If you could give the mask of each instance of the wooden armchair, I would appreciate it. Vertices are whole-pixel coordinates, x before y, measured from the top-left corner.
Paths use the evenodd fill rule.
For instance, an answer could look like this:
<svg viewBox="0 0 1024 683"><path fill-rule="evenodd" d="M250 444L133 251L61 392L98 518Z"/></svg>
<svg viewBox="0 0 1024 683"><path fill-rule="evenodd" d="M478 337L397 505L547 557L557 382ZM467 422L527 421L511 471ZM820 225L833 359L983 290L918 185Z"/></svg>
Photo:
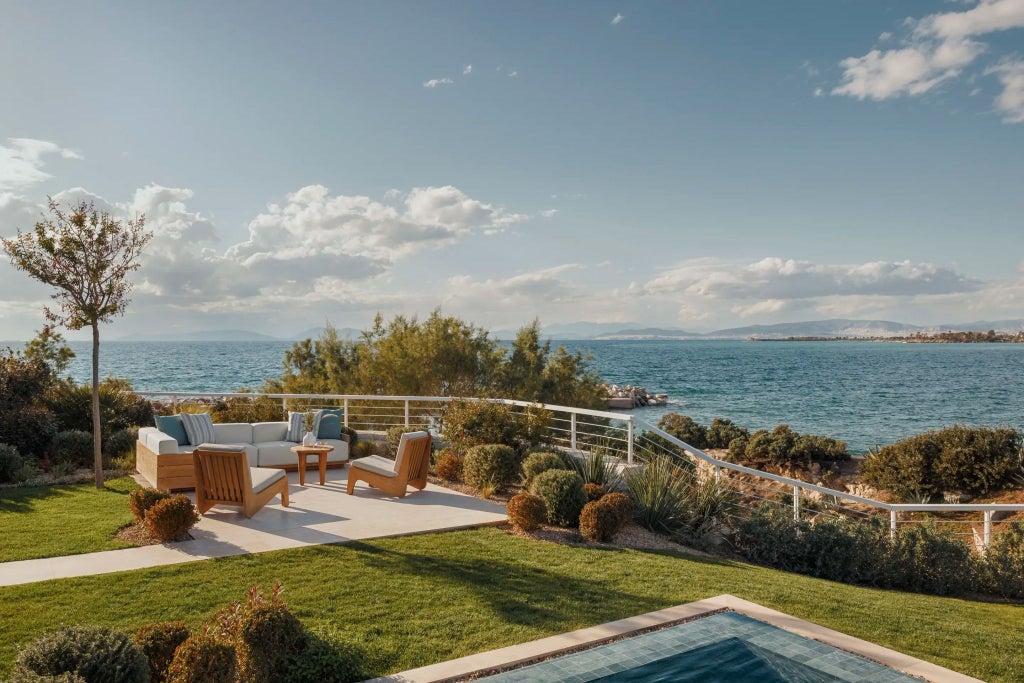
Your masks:
<svg viewBox="0 0 1024 683"><path fill-rule="evenodd" d="M375 455L354 460L349 465L347 490L348 494L353 494L356 481L362 481L393 496L405 497L408 485L421 490L426 487L432 444L432 437L427 431L404 433L400 441L395 461Z"/></svg>
<svg viewBox="0 0 1024 683"><path fill-rule="evenodd" d="M195 481L196 507L201 515L215 505L226 505L240 507L247 518L251 517L276 495L280 495L283 506L288 507L288 478L284 470L273 468L253 468L248 466L244 447L206 444L197 447L193 454Z"/></svg>

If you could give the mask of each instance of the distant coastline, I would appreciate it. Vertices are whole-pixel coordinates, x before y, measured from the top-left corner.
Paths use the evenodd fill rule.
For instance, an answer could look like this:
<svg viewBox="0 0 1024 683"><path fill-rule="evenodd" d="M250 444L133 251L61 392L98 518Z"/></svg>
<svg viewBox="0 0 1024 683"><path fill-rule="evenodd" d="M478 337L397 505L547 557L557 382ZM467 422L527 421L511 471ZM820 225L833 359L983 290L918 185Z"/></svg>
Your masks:
<svg viewBox="0 0 1024 683"><path fill-rule="evenodd" d="M987 332L965 331L954 331L931 334L917 333L907 336L800 336L778 337L749 337L747 341L767 342L792 341L815 342L857 341L940 344L947 343L1024 343L1024 330L1013 334L999 333L991 330Z"/></svg>

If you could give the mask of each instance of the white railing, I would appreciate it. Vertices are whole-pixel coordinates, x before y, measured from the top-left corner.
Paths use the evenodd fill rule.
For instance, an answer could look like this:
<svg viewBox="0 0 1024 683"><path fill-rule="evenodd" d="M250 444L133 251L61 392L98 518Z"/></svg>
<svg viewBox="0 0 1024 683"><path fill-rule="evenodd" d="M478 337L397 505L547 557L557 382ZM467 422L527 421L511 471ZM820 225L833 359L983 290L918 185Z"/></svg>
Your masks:
<svg viewBox="0 0 1024 683"><path fill-rule="evenodd" d="M744 497L778 503L778 493L789 491L794 518L799 520L808 501L808 493L815 493L840 507L839 501L855 504L889 517L890 532L895 535L898 524L916 521L906 516L915 513L934 515L982 513L982 532L976 533L970 520L956 519L935 521L970 526L969 530L956 532L969 537L976 546L988 547L996 514L1024 512L1024 504L969 503L965 504L918 504L890 503L743 466L716 458L684 442L655 426L628 414L504 399L374 395L139 391L140 396L170 404L173 411L181 401L214 401L226 399L270 399L281 402L282 418L288 407L305 410L326 407L342 407L344 425L372 431L395 426L437 426L448 403L455 400L489 401L516 407L521 410L541 408L551 413L549 428L554 443L575 452L596 448L621 459L628 466L644 463L657 456L682 457L713 469L715 477L735 488L745 487ZM844 507L843 515L869 516L873 513ZM748 477L742 482L728 473ZM665 443L671 444L677 452L665 448Z"/></svg>

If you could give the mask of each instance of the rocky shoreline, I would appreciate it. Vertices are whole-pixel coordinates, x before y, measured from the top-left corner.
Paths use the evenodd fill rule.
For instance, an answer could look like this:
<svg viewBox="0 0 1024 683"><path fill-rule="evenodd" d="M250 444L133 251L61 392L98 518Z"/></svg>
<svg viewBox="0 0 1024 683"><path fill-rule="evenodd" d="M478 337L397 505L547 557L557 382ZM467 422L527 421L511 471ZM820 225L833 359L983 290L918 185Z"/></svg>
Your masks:
<svg viewBox="0 0 1024 683"><path fill-rule="evenodd" d="M606 385L609 409L631 409L639 407L658 406L668 405L668 394L652 394L643 387L631 385L620 386L616 385Z"/></svg>

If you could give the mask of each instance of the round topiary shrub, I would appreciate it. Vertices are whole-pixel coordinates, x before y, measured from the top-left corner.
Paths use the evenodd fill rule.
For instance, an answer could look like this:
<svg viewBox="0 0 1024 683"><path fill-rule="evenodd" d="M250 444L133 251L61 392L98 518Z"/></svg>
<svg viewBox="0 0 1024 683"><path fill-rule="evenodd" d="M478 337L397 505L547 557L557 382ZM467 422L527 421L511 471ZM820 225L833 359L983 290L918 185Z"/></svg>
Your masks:
<svg viewBox="0 0 1024 683"><path fill-rule="evenodd" d="M290 656L298 653L305 642L304 627L281 600L271 600L252 605L247 608L237 626L236 649L236 660L238 679L253 683L275 683L280 680L285 660Z"/></svg>
<svg viewBox="0 0 1024 683"><path fill-rule="evenodd" d="M583 487L583 479L575 472L553 469L542 473L536 477L531 487L531 493L541 498L544 502L548 522L557 526L572 527L578 525L580 513L587 500Z"/></svg>
<svg viewBox="0 0 1024 683"><path fill-rule="evenodd" d="M135 644L148 660L151 683L163 683L166 679L167 673L177 648L189 637L190 632L183 622L178 621L154 623L144 626L137 631L134 636Z"/></svg>
<svg viewBox="0 0 1024 683"><path fill-rule="evenodd" d="M166 683L210 683L214 681L236 681L236 664L234 648L230 645L206 634L195 634L188 637L176 650L166 676Z"/></svg>
<svg viewBox="0 0 1024 683"><path fill-rule="evenodd" d="M313 628L306 636L306 640L300 652L288 657L283 664L280 680L283 683L322 683L326 681L337 683L352 683L365 680L371 676L364 667L365 654L356 646L339 637L332 631L321 628Z"/></svg>
<svg viewBox="0 0 1024 683"><path fill-rule="evenodd" d="M536 451L528 455L523 462L522 469L524 483L528 488L537 476L546 471L554 469L566 470L570 469L559 455L548 451Z"/></svg>
<svg viewBox="0 0 1024 683"><path fill-rule="evenodd" d="M584 484L584 491L589 502L597 501L607 494L607 489L605 487L594 483L588 482Z"/></svg>
<svg viewBox="0 0 1024 683"><path fill-rule="evenodd" d="M634 505L632 500L629 495L617 492L612 492L607 494L600 499L601 503L614 509L620 521L619 526L619 530L632 521L634 510Z"/></svg>
<svg viewBox="0 0 1024 683"><path fill-rule="evenodd" d="M162 542L170 542L182 540L187 537L188 530L199 521L199 517L192 503L186 495L176 494L156 502L145 514L144 521L146 527L151 536Z"/></svg>
<svg viewBox="0 0 1024 683"><path fill-rule="evenodd" d="M455 452L450 449L444 449L437 454L435 465L435 473L440 478L449 481L459 481L462 477L462 461Z"/></svg>
<svg viewBox="0 0 1024 683"><path fill-rule="evenodd" d="M579 527L581 535L590 540L601 542L609 542L619 530L621 520L618 510L612 505L605 504L598 500L587 503L583 508L579 517Z"/></svg>
<svg viewBox="0 0 1024 683"><path fill-rule="evenodd" d="M489 444L471 448L467 451L462 463L462 472L464 480L469 485L481 490L492 485L498 492L508 486L514 479L518 466L518 458L515 450L511 447L498 444Z"/></svg>
<svg viewBox="0 0 1024 683"><path fill-rule="evenodd" d="M163 490L151 488L133 489L129 494L129 506L136 520L141 522L145 518L147 511L155 504L170 497L170 493Z"/></svg>
<svg viewBox="0 0 1024 683"><path fill-rule="evenodd" d="M16 676L58 676L69 673L74 673L87 683L146 683L149 679L149 666L145 656L135 645L127 634L107 627L83 626L64 626L57 630L42 635L22 650L17 656L12 673Z"/></svg>
<svg viewBox="0 0 1024 683"><path fill-rule="evenodd" d="M52 459L56 461L66 461L74 463L77 467L89 467L93 465L94 456L93 449L93 438L90 432L78 430L65 430L57 433L51 442L49 451Z"/></svg>
<svg viewBox="0 0 1024 683"><path fill-rule="evenodd" d="M103 445L103 449L105 456L112 458L118 458L130 454L134 449L137 438L137 429L124 429L113 433Z"/></svg>
<svg viewBox="0 0 1024 683"><path fill-rule="evenodd" d="M545 503L540 497L527 493L520 493L510 499L506 506L509 522L523 531L532 531L537 529L545 522L547 513Z"/></svg>
<svg viewBox="0 0 1024 683"><path fill-rule="evenodd" d="M24 463L23 459L16 448L7 444L0 443L0 483L14 482Z"/></svg>

